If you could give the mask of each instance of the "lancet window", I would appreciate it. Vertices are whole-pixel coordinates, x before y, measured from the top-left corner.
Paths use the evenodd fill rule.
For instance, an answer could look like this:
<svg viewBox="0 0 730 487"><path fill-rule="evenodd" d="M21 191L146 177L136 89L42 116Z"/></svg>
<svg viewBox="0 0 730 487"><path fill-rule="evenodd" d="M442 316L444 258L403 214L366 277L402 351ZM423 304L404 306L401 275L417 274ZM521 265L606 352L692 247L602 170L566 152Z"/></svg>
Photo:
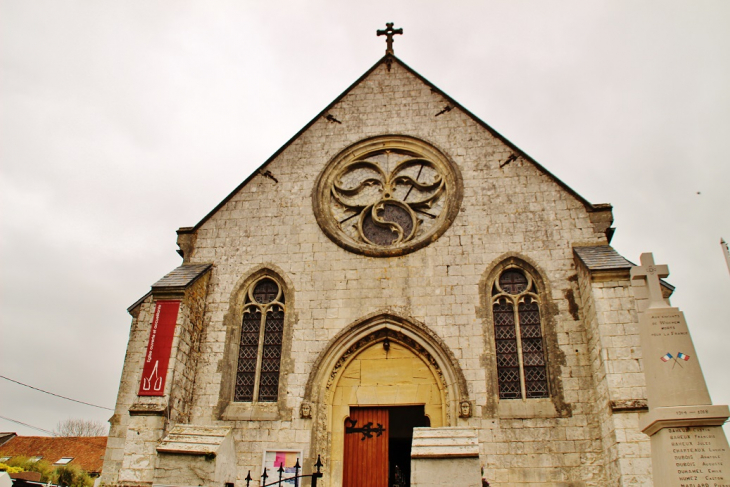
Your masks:
<svg viewBox="0 0 730 487"><path fill-rule="evenodd" d="M285 310L285 297L281 285L270 277L263 277L252 284L246 293L242 319L234 400L238 402L277 402Z"/></svg>
<svg viewBox="0 0 730 487"><path fill-rule="evenodd" d="M540 311L540 299L536 285L531 275L520 268L508 267L499 274L492 287L492 306L495 335L499 393L500 399L545 398L549 396L545 354Z"/></svg>

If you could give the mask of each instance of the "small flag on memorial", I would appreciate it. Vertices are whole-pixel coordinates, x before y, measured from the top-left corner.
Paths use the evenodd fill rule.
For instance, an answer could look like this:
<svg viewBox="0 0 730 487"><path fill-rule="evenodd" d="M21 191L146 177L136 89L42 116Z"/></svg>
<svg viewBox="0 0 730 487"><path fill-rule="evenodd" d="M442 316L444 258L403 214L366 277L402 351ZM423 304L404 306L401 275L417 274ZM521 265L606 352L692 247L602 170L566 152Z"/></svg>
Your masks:
<svg viewBox="0 0 730 487"><path fill-rule="evenodd" d="M690 359L690 356L687 355L681 352L680 351L677 355L677 358L682 360L687 361Z"/></svg>
<svg viewBox="0 0 730 487"><path fill-rule="evenodd" d="M673 358L673 356L669 353L668 353L661 357L660 357L663 362L667 362Z"/></svg>

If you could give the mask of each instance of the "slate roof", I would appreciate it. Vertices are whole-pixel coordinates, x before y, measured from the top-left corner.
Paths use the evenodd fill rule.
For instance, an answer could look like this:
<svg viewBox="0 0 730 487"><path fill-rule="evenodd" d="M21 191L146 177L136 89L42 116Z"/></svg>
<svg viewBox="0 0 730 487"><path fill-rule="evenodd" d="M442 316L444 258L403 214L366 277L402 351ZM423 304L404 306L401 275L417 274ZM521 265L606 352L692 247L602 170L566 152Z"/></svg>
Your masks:
<svg viewBox="0 0 730 487"><path fill-rule="evenodd" d="M635 265L633 264L618 253L614 248L609 245L599 245L601 246L579 247L573 247L576 254L589 270L608 270L629 269Z"/></svg>
<svg viewBox="0 0 730 487"><path fill-rule="evenodd" d="M178 267L166 275L151 286L153 290L167 290L184 289L206 272L213 264L185 264Z"/></svg>
<svg viewBox="0 0 730 487"><path fill-rule="evenodd" d="M153 291L179 291L183 290L204 274L208 270L212 267L212 264L183 264L172 271L156 282L151 286L151 290L126 309L130 313L145 300L151 295Z"/></svg>
<svg viewBox="0 0 730 487"><path fill-rule="evenodd" d="M574 252L586 266L590 271L601 270L614 270L629 269L636 265L622 256L610 245L600 245L598 246L574 247ZM660 278L661 285L671 291L675 291L675 286Z"/></svg>
<svg viewBox="0 0 730 487"><path fill-rule="evenodd" d="M77 465L88 473L101 473L107 441L107 437L103 436L95 437L55 437L33 436L17 436L0 446L0 456L16 456L33 457L38 456L52 464L64 457L74 457L70 464Z"/></svg>

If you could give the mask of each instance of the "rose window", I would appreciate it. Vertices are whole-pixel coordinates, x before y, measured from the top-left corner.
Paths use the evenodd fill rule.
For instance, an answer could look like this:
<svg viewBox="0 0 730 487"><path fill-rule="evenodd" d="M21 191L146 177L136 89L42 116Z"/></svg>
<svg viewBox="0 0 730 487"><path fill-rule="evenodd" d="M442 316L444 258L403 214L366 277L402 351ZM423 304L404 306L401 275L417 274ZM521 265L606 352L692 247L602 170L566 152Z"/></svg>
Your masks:
<svg viewBox="0 0 730 487"><path fill-rule="evenodd" d="M404 254L425 246L443 233L457 214L461 196L461 181L456 167L442 154L434 148L418 140L404 137L381 137L360 143L339 155L320 175L314 202L316 216L325 233L338 244L349 250L375 256L390 256Z"/></svg>

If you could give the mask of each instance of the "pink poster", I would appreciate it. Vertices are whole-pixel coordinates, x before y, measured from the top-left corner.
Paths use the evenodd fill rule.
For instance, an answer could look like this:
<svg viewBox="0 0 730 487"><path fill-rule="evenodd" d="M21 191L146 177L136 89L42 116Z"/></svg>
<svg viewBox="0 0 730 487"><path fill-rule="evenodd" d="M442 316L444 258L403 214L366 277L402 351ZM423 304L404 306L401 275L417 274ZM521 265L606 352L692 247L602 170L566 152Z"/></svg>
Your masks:
<svg viewBox="0 0 730 487"><path fill-rule="evenodd" d="M276 455L274 463L274 467L278 467L282 466L286 468L293 468L298 460L298 452L276 452Z"/></svg>
<svg viewBox="0 0 730 487"><path fill-rule="evenodd" d="M302 450L266 450L264 453L264 467L270 479L274 478L278 479L279 472L279 468L283 466L283 486L292 486L299 485L294 477L298 473L302 473L301 467L302 463ZM299 461L299 469L294 468Z"/></svg>

